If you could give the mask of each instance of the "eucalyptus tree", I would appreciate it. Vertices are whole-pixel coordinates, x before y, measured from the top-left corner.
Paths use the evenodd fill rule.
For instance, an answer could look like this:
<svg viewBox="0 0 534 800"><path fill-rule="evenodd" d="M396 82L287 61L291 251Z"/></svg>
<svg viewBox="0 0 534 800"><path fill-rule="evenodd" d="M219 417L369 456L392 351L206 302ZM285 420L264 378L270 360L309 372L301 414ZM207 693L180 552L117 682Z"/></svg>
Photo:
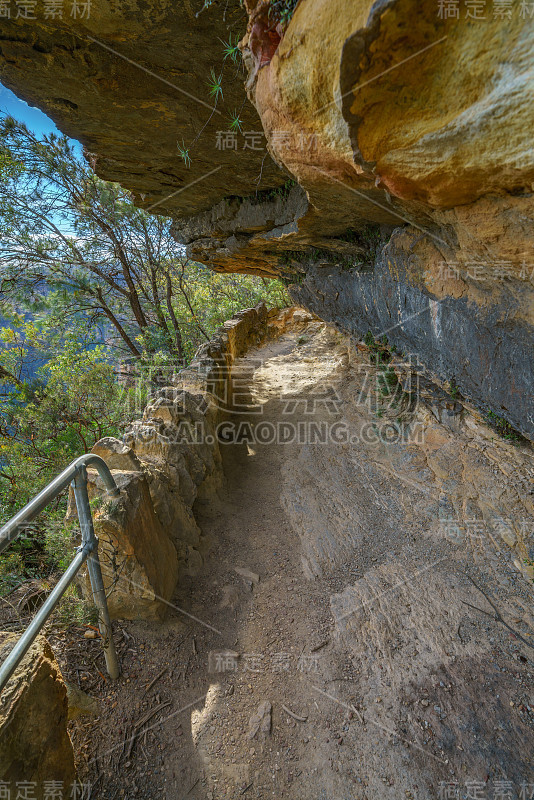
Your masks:
<svg viewBox="0 0 534 800"><path fill-rule="evenodd" d="M176 291L186 292L183 282L184 262L179 247L170 235L170 219L144 212L135 206L132 195L116 184L101 180L94 172L91 154L81 155L67 137L54 135L38 138L23 124L10 117L2 117L0 128L0 299L36 308L45 307L58 323L70 316L85 317L89 326L106 321L106 327L129 354L138 357L143 350L153 351L163 347L181 359L184 354L182 335L173 300Z"/></svg>

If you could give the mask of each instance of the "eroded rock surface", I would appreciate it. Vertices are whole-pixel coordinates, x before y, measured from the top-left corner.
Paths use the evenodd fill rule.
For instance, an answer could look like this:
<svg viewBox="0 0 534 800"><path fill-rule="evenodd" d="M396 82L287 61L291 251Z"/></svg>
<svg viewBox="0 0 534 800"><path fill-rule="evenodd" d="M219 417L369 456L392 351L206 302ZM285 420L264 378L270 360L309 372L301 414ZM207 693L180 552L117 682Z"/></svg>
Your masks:
<svg viewBox="0 0 534 800"><path fill-rule="evenodd" d="M110 615L115 618L159 618L166 612L165 602L172 596L178 576L178 557L170 537L155 513L147 480L143 471L135 472L111 470L121 494L120 499L107 502L102 511L95 516L95 532L99 540L99 553ZM97 473L90 473L90 496L96 497L102 494L103 487ZM83 567L78 578L85 596L90 599L92 595L88 571Z"/></svg>
<svg viewBox="0 0 534 800"><path fill-rule="evenodd" d="M39 800L46 800L51 783L56 780L69 794L76 777L73 749L67 729L68 709L66 686L51 648L44 636L39 636L33 644L3 691L0 706L0 780L6 797L28 792ZM3 632L0 636L0 660L9 651L19 636Z"/></svg>
<svg viewBox="0 0 534 800"><path fill-rule="evenodd" d="M530 438L534 435L533 398L534 379L532 310L534 306L534 287L528 282L503 281L491 287L486 280L476 285L453 271L445 272L438 248L415 231L397 229L377 255L373 269L355 269L348 271L337 263L325 264L308 262L305 280L292 288L291 293L298 302L315 310L318 315L363 339L369 330L378 338L385 336L402 352L411 354L445 381L453 381L465 396L472 399L481 407L509 420L514 427Z"/></svg>
<svg viewBox="0 0 534 800"><path fill-rule="evenodd" d="M299 4L274 56L264 68L252 68L249 89L263 121L274 157L285 165L309 194L309 212L298 220L299 235L311 228L322 236L338 225L337 235L366 221L382 223L382 238L372 259L313 258L305 251L300 259L303 281L294 296L321 315L361 334L366 327L419 355L443 380L453 377L471 397L509 420L532 438L534 431L531 410L533 378L529 356L533 336L532 191L533 161L525 131L531 123L533 21L518 8L508 15L488 14L485 19L443 19L431 3L422 8L408 0L375 3L365 2L305 0ZM250 3L251 33L266 4ZM406 223L408 231L390 237L383 225ZM314 153L302 147L302 130L316 137Z"/></svg>

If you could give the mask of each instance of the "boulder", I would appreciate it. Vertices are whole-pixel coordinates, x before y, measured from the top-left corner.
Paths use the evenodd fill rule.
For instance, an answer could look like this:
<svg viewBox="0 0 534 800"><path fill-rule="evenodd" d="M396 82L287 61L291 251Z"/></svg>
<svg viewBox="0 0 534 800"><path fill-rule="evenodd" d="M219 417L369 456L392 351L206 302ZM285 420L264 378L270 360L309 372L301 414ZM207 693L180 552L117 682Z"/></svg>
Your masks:
<svg viewBox="0 0 534 800"><path fill-rule="evenodd" d="M91 452L103 458L110 470L133 471L142 471L142 465L132 449L123 442L114 437L104 437L97 442L93 447Z"/></svg>
<svg viewBox="0 0 534 800"><path fill-rule="evenodd" d="M72 745L67 729L68 712L67 689L50 645L44 636L39 635L2 692L0 704L0 780L6 782L11 791L11 797L20 797L17 784L28 782L32 784L30 796L40 800L46 800L46 781L62 781L66 797L70 795L71 787L76 779L76 773ZM10 633L0 632L0 661L4 659L19 637Z"/></svg>
<svg viewBox="0 0 534 800"><path fill-rule="evenodd" d="M99 716L102 710L100 701L84 692L80 689L72 684L66 683L68 707L68 720L78 719L81 716Z"/></svg>
<svg viewBox="0 0 534 800"><path fill-rule="evenodd" d="M122 494L118 500L106 500L94 516L95 532L99 540L99 556L108 599L109 612L112 618L134 618L157 619L163 617L176 585L178 574L178 556L170 535L163 527L155 512L145 472L122 471L113 470L112 473ZM97 473L89 469L89 497L100 496L104 488ZM88 572L86 567L79 572L79 580L84 596L91 600L91 590Z"/></svg>

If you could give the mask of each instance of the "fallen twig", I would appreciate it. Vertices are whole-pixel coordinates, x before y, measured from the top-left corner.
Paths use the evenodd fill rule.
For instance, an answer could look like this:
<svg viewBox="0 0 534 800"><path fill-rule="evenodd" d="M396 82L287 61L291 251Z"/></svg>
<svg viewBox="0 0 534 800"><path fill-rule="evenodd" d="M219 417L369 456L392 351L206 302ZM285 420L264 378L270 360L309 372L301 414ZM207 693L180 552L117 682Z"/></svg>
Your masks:
<svg viewBox="0 0 534 800"><path fill-rule="evenodd" d="M463 600L461 602L473 609L478 611L500 623L529 648L534 649L534 645L529 642L519 633L508 624L503 618L501 614L495 605L485 592L481 589L469 575L465 575L468 579L482 595L483 595L494 611L494 615L487 611L471 604Z"/></svg>
<svg viewBox="0 0 534 800"><path fill-rule="evenodd" d="M0 597L0 600L10 606L18 617L18 621L21 621L22 618L20 613L18 609L8 600L4 597Z"/></svg>
<svg viewBox="0 0 534 800"><path fill-rule="evenodd" d="M282 709L291 717L296 720L300 722L306 722L308 718L308 716L302 717L296 714L290 710L287 706L283 705L282 704Z"/></svg>
<svg viewBox="0 0 534 800"><path fill-rule="evenodd" d="M99 669L94 659L92 659L93 664L96 670L105 683L108 683L108 679L105 676Z"/></svg>
<svg viewBox="0 0 534 800"><path fill-rule="evenodd" d="M150 690L161 677L167 672L167 668L164 668L148 685L145 690L145 694L147 694Z"/></svg>
<svg viewBox="0 0 534 800"><path fill-rule="evenodd" d="M121 759L125 752L127 743L129 738L128 727L125 732L125 733L122 750L118 760L120 762ZM108 763L108 768L111 761L112 756L110 754L110 759Z"/></svg>
<svg viewBox="0 0 534 800"><path fill-rule="evenodd" d="M167 701L160 704L154 708L148 710L138 721L134 723L134 728L139 729L155 715L159 711L168 706L172 704L172 701Z"/></svg>
<svg viewBox="0 0 534 800"><path fill-rule="evenodd" d="M130 740L127 754L127 758L130 758L137 736L142 733L141 728L147 722L159 711L172 704L172 701L167 701L146 712L133 726L134 730Z"/></svg>
<svg viewBox="0 0 534 800"><path fill-rule="evenodd" d="M90 784L90 798L96 797L93 793L96 786L102 777L102 772L99 772L98 776L97 777L94 782Z"/></svg>

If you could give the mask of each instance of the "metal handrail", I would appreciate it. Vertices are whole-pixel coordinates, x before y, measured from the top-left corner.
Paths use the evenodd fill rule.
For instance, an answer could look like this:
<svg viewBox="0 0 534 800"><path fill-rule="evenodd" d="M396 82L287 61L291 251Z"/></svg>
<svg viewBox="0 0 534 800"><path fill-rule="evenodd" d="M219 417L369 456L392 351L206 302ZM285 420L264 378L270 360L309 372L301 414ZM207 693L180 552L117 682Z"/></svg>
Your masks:
<svg viewBox="0 0 534 800"><path fill-rule="evenodd" d="M74 492L82 536L82 543L71 563L0 667L0 692L7 683L82 565L87 560L94 603L99 612L99 629L102 638L107 670L112 679L116 679L120 673L115 647L98 553L98 539L95 535L87 487L87 465L94 465L103 481L108 492L113 497L119 497L120 493L108 466L102 458L94 454L86 454L75 460L0 529L0 554L4 551L40 512L68 485L72 484Z"/></svg>

